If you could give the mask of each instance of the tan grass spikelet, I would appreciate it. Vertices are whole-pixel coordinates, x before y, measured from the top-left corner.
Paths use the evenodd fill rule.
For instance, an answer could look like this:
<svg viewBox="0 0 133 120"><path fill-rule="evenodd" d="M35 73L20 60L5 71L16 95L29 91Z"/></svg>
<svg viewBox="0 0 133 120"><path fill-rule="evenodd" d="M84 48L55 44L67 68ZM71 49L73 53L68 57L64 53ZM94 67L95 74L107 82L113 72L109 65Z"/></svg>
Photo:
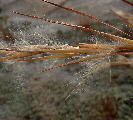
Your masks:
<svg viewBox="0 0 133 120"><path fill-rule="evenodd" d="M56 24L60 24L66 26L72 27L77 29L81 29L85 31L89 31L94 33L99 34L104 36L115 40L120 42L121 44L116 45L114 44L96 44L78 43L80 44L74 46L66 45L55 45L51 46L45 45L39 45L19 46L12 46L4 47L0 49L0 53L4 54L6 56L0 58L0 61L9 60L14 59L12 60L21 61L34 61L41 60L58 59L62 59L76 56L80 56L80 54L82 54L87 53L88 55L87 56L83 56L80 58L76 60L71 61L66 63L57 65L50 68L47 68L41 71L53 70L51 69L53 69L69 65L86 61L88 61L100 58L105 58L111 56L116 56L120 54L124 54L133 55L133 42L132 37L133 39L133 34L130 34L126 33L119 29L91 15L86 14L70 8L64 7L52 2L45 0L41 0L52 5L59 7L68 11L76 13L88 18L94 21L96 21L120 33L122 33L128 37L129 37L129 39L103 32L90 28L88 28L81 26L56 21L45 18L40 17L22 13L14 11L12 11L16 14L34 19L41 20L52 23ZM133 64L133 62L130 58L130 60L122 61L114 61L110 62L110 64L115 65L122 65ZM49 56L27 58L30 56L41 54L44 53L45 53ZM131 20L133 20L133 18L131 15ZM124 19L126 18L122 16L123 20ZM129 22L126 23L130 24ZM126 20L127 22L127 17Z"/></svg>

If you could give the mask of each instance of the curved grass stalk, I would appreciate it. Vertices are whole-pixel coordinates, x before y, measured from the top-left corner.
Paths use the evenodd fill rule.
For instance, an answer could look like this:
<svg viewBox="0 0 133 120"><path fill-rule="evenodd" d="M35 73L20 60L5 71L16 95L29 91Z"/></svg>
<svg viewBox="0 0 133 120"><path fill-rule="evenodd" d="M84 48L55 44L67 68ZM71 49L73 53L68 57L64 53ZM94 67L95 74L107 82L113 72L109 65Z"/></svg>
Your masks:
<svg viewBox="0 0 133 120"><path fill-rule="evenodd" d="M127 33L126 33L112 25L107 23L96 17L89 14L86 14L82 12L69 8L62 6L52 2L45 0L41 0L43 1L50 4L58 7L64 9L68 11L73 12L82 16L87 17L92 20L94 20L102 24L111 28L112 28L112 29L124 34L125 35L131 38L133 38L133 36L132 36Z"/></svg>
<svg viewBox="0 0 133 120"><path fill-rule="evenodd" d="M131 2L128 0L121 0L124 2L132 6L133 6L133 2Z"/></svg>
<svg viewBox="0 0 133 120"><path fill-rule="evenodd" d="M109 55L106 54L95 54L97 55L92 55L88 56L75 60L62 64L59 64L59 65L48 68L47 68L41 71L43 72L47 71L58 68L70 65L83 62L92 60L105 57Z"/></svg>
<svg viewBox="0 0 133 120"><path fill-rule="evenodd" d="M103 65L101 65L97 67L96 66L95 72L97 72L110 67L123 66L128 66L133 64L133 63L130 59L130 61L118 61L112 62L108 62Z"/></svg>
<svg viewBox="0 0 133 120"><path fill-rule="evenodd" d="M60 22L52 20L49 19L36 16L34 16L26 14L21 13L14 11L13 12L13 13L23 16L24 16L35 19L39 20L43 20L48 22L51 23L58 24L71 27L84 30L84 31L88 31L102 35L112 39L114 39L118 41L122 42L126 44L130 44L133 45L133 41L129 39L120 37L121 36L116 36L111 34L98 31L91 28L87 28L82 26L75 25L62 22Z"/></svg>
<svg viewBox="0 0 133 120"><path fill-rule="evenodd" d="M32 52L34 53L30 52L20 52L22 53L17 53L14 55L7 56L5 57L1 57L0 60L1 61L9 60L23 57L28 57L34 55L39 54L39 52Z"/></svg>
<svg viewBox="0 0 133 120"><path fill-rule="evenodd" d="M112 56L117 55L119 55L119 53L115 53L115 52L111 54L109 53L103 54L99 54L87 56L86 57L75 60L62 64L57 65L49 68L47 68L41 71L43 72L55 69L70 65L83 62L87 61L91 61L92 60L106 57L107 58L109 56L114 55ZM130 60L128 61L124 61L110 62L112 66L113 64L114 66L117 65L126 65L133 64L133 60L128 59ZM129 55L133 55L133 51L132 54L127 54Z"/></svg>

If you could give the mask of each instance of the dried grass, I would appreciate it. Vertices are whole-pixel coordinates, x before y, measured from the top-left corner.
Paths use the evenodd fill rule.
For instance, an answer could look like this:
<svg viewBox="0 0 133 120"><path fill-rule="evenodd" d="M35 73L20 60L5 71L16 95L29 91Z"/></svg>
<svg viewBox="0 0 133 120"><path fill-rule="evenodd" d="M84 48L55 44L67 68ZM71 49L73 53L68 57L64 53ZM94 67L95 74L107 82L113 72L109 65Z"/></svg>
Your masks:
<svg viewBox="0 0 133 120"><path fill-rule="evenodd" d="M133 39L133 34L132 32L128 33L126 33L123 31L95 17L91 15L86 14L73 9L64 7L54 3L46 0L41 0L49 4L59 7L68 11L76 13L81 15L82 16L87 17L92 20L95 21L100 22L98 23L103 24L108 27L109 27L114 30L125 35L125 36L129 38L125 38L107 33L101 32L97 30L94 29L76 25L64 23L65 22L60 22L48 19L21 13L17 12L14 11L14 13L19 15L28 17L34 19L41 20L56 24L60 24L66 26L72 27L77 29L81 29L85 31L89 31L94 33L99 34L108 38L113 39L118 42L119 42L119 44L113 43L115 44L97 44L79 43L80 44L74 46L68 45L55 45L51 46L45 45L39 45L19 46L9 46L1 48L0 51L5 56L0 58L0 61L10 60L21 61L33 61L42 60L57 59L61 59L75 57L80 57L79 59L68 62L63 64L59 64L59 65L44 69L43 71L51 70L57 68L86 61L89 61L100 58L106 58L110 56L124 55L128 54L129 56L133 56L133 42L132 37ZM131 27L133 27L133 16L131 15L118 10L112 10L117 14ZM128 58L126 60L122 61L112 61L108 64L115 65L122 65L133 64L133 60ZM44 52L46 56L40 57L34 57L34 56L39 54L43 54ZM122 0L125 2L131 5L131 4L126 1ZM84 55L85 52L88 55ZM82 53L82 58L81 56Z"/></svg>

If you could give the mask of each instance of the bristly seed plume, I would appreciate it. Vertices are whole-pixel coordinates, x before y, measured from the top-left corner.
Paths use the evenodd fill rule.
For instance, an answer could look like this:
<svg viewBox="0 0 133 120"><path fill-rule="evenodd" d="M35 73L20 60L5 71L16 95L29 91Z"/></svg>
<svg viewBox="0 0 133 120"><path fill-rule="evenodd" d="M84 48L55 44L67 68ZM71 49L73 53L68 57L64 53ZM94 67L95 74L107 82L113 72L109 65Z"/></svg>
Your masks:
<svg viewBox="0 0 133 120"><path fill-rule="evenodd" d="M96 30L91 28L87 28L82 26L75 25L57 21L52 20L45 18L40 17L13 11L13 13L23 16L28 17L33 19L42 20L51 23L58 24L62 25L67 26L78 29L81 29L85 31L88 31L105 36L105 37L113 39L120 42L122 44L98 44L78 43L80 44L74 46L66 45L51 46L45 45L40 45L20 46L11 46L3 47L0 49L0 53L4 54L6 56L0 58L0 61L10 60L12 59L18 61L32 61L43 60L58 59L71 58L76 56L80 58L63 64L59 64L59 65L44 69L42 72L69 65L83 62L101 58L106 58L110 56L124 55L127 54L131 56L133 55L133 40L130 40L133 38L133 34L128 34L114 26L107 23L98 18L93 16L89 14L84 13L73 9L62 6L52 2L45 0L41 0L47 3L66 10L80 15L88 18L92 20L92 21L96 21L101 24L103 24L108 27L109 27L114 30L125 35L131 39L129 39L125 38L107 33ZM133 64L133 60L128 58L124 61L111 61L110 64L115 65L122 65ZM43 53L47 54L47 56L37 57L33 57L31 56L41 54ZM125 2L131 5L133 5L131 3L126 0L122 0ZM87 55L87 56L84 54L85 52ZM80 55L83 54L82 56ZM30 59L29 57L30 55Z"/></svg>

